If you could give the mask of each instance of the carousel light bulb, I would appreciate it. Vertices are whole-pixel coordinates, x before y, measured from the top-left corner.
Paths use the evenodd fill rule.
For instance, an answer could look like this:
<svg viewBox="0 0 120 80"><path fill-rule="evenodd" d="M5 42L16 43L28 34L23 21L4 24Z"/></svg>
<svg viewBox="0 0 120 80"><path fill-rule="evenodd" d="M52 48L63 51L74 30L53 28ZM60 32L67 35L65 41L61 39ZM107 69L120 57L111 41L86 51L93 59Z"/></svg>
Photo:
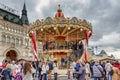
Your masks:
<svg viewBox="0 0 120 80"><path fill-rule="evenodd" d="M70 27L68 27L68 30L70 30Z"/></svg>
<svg viewBox="0 0 120 80"><path fill-rule="evenodd" d="M33 31L30 32L33 33Z"/></svg>
<svg viewBox="0 0 120 80"><path fill-rule="evenodd" d="M54 27L54 30L56 30L56 27Z"/></svg>
<svg viewBox="0 0 120 80"><path fill-rule="evenodd" d="M41 31L43 31L43 28L41 28Z"/></svg>
<svg viewBox="0 0 120 80"><path fill-rule="evenodd" d="M81 31L83 31L82 27L80 30Z"/></svg>
<svg viewBox="0 0 120 80"><path fill-rule="evenodd" d="M91 33L91 31L88 32Z"/></svg>
<svg viewBox="0 0 120 80"><path fill-rule="evenodd" d="M30 34L27 34L27 38L29 35Z"/></svg>

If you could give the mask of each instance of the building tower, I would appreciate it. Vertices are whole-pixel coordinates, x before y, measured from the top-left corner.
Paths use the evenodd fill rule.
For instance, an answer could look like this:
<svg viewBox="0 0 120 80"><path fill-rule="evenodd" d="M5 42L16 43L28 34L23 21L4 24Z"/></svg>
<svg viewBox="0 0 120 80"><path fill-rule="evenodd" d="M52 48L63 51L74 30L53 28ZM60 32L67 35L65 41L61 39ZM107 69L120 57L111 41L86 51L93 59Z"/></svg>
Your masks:
<svg viewBox="0 0 120 80"><path fill-rule="evenodd" d="M21 19L22 24L30 25L29 24L29 23L27 15L26 5L25 2L23 7Z"/></svg>

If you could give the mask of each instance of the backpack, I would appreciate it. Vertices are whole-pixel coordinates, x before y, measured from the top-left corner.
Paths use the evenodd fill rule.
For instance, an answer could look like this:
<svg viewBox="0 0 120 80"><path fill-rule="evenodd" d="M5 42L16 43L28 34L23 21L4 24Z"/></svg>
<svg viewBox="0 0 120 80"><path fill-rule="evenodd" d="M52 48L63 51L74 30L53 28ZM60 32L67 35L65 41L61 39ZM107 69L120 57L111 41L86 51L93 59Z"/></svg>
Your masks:
<svg viewBox="0 0 120 80"><path fill-rule="evenodd" d="M23 80L23 77L21 73L19 72L15 75L14 80Z"/></svg>
<svg viewBox="0 0 120 80"><path fill-rule="evenodd" d="M48 63L49 69L49 70L53 70L53 63L51 62Z"/></svg>
<svg viewBox="0 0 120 80"><path fill-rule="evenodd" d="M80 64L77 63L75 69L77 71L79 71L80 68Z"/></svg>

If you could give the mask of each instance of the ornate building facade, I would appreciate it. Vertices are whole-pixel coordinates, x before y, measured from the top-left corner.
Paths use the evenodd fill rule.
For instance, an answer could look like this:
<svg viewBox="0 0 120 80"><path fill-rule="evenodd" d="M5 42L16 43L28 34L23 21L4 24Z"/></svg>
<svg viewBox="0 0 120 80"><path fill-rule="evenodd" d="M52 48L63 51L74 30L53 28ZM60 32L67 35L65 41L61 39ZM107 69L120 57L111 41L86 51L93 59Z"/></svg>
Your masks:
<svg viewBox="0 0 120 80"><path fill-rule="evenodd" d="M4 59L14 60L23 59L28 59L26 58L30 59L32 58L32 54L30 54L31 50L30 52L30 43L31 43L30 39L27 34L29 26L29 21L27 16L27 12L25 2L24 4L21 17L16 13L18 12L2 4L0 4L0 61Z"/></svg>

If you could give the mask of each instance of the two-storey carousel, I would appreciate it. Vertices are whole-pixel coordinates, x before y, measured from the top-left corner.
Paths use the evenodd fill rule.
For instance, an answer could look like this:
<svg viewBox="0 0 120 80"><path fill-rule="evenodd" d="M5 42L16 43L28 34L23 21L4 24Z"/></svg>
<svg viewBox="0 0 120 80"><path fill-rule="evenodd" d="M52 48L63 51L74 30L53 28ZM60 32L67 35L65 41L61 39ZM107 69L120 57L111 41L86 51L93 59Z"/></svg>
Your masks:
<svg viewBox="0 0 120 80"><path fill-rule="evenodd" d="M86 30L89 31L89 38L92 34L92 28L91 23L87 22L85 19L83 20L76 18L78 17L66 18L62 12L61 7L60 9L60 4L58 7L57 13L56 13L54 18L48 17L44 19L40 20L36 20L32 25L32 26L29 31L29 35L31 32L32 31L36 31L36 37L37 41L39 41L43 43L43 54L50 55L48 56L53 56L53 58L56 58L60 63L60 60L64 58L64 59L68 59L68 57L72 59L72 60L77 59L78 59L82 56L83 52L83 45L81 41L86 39L86 34L85 32Z"/></svg>

